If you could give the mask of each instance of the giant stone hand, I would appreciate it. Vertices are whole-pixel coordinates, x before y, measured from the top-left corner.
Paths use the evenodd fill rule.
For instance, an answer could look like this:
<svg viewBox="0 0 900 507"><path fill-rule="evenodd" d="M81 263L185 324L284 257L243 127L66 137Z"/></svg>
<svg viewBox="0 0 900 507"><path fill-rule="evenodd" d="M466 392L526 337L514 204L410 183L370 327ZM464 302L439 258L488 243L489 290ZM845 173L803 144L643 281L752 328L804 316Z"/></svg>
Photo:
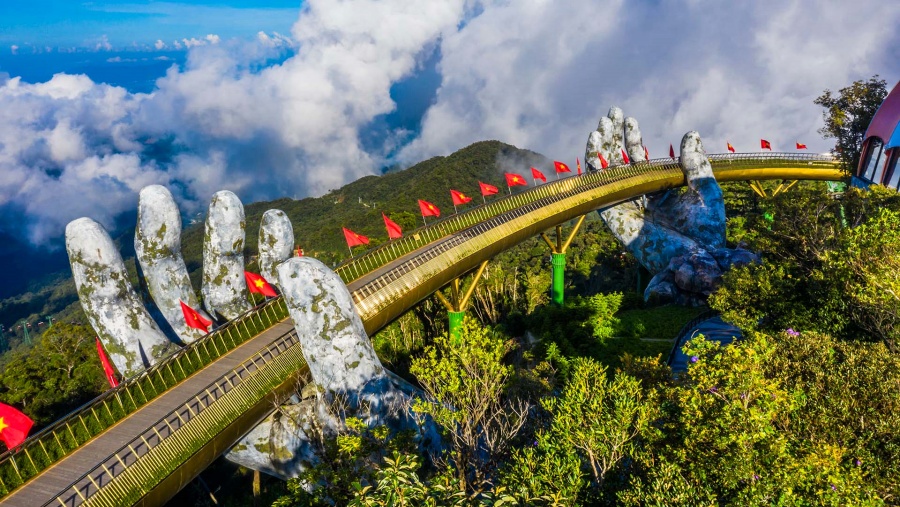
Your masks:
<svg viewBox="0 0 900 507"><path fill-rule="evenodd" d="M310 258L290 258L294 242L293 229L285 213L271 209L263 215L259 237L259 261L261 273L281 289L313 378L300 402L282 406L246 436L227 456L235 462L282 477L294 476L317 461L322 454L321 441L342 431L344 416L353 415L372 425L384 425L393 430L413 429L421 432L423 446L438 446L439 438L431 425L422 430L408 411L415 389L382 368L342 279L320 262ZM197 309L200 303L190 282L181 251L181 216L169 190L155 185L141 190L135 239L136 258L150 297L144 302L128 281L124 262L105 229L87 217L72 221L66 228L66 244L82 307L120 373L130 378L179 347L201 338L204 333L186 325L180 302ZM205 311L220 322L233 319L252 307L244 280L245 217L242 204L232 192L220 191L213 196L205 223L202 294ZM332 409L339 402L342 414Z"/></svg>
<svg viewBox="0 0 900 507"><path fill-rule="evenodd" d="M653 276L644 294L645 298L652 296L685 304L700 303L716 288L723 272L733 265L758 261L758 256L746 250L725 248L725 211L722 191L713 175L711 165L705 153L698 133L691 131L682 138L680 164L687 183L687 188L669 190L640 199L623 203L601 211L601 216L612 232ZM625 118L619 107L611 107L607 116L600 119L597 130L590 133L586 147L585 160L591 167L601 168L600 154L613 166L623 164L622 149L633 163L647 160L638 123L634 118Z"/></svg>

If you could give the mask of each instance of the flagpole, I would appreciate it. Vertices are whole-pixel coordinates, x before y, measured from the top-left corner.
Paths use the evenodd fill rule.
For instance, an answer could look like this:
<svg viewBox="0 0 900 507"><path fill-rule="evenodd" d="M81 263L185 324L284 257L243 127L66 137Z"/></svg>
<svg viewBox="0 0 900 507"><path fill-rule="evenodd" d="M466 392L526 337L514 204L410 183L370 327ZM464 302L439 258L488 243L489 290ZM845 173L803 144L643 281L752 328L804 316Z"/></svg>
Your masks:
<svg viewBox="0 0 900 507"><path fill-rule="evenodd" d="M483 203L486 204L486 198L484 194L482 194L483 199Z"/></svg>
<svg viewBox="0 0 900 507"><path fill-rule="evenodd" d="M350 254L351 259L353 256L352 251L352 247L349 246L349 243L348 246L348 250Z"/></svg>
<svg viewBox="0 0 900 507"><path fill-rule="evenodd" d="M424 215L422 215L424 225L427 226L427 222Z"/></svg>
<svg viewBox="0 0 900 507"><path fill-rule="evenodd" d="M458 214L458 212L456 204L454 204L454 212L455 210L454 214Z"/></svg>
<svg viewBox="0 0 900 507"><path fill-rule="evenodd" d="M508 185L509 196L510 194L511 196L511 186Z"/></svg>
<svg viewBox="0 0 900 507"><path fill-rule="evenodd" d="M556 175L556 180L559 180L559 173L557 170Z"/></svg>

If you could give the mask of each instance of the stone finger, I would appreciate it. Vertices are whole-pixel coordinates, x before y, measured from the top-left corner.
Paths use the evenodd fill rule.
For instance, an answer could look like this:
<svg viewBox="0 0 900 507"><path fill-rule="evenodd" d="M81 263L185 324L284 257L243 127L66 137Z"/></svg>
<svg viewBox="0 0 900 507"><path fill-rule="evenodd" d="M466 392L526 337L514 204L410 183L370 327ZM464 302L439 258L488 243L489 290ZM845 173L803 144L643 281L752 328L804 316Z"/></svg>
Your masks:
<svg viewBox="0 0 900 507"><path fill-rule="evenodd" d="M74 279L82 307L86 316L103 343L111 359L121 374L129 377L137 374L176 347L171 341L167 339L150 316L131 284L121 256L105 229L98 223L88 218L81 218L69 223L66 228L66 246Z"/></svg>
<svg viewBox="0 0 900 507"><path fill-rule="evenodd" d="M229 320L233 319L252 308L244 275L244 259L243 252L245 237L245 216L242 204L236 195L229 191L218 191L212 198L206 220L203 259L202 293L204 306L212 316L218 314Z"/></svg>
<svg viewBox="0 0 900 507"><path fill-rule="evenodd" d="M608 162L612 165L624 164L624 159L621 155L624 148L624 115L622 110L616 106L612 106L609 111L607 116L611 123L611 134L608 148L609 152Z"/></svg>
<svg viewBox="0 0 900 507"><path fill-rule="evenodd" d="M388 380L386 374L365 331L346 286L339 276L319 261L308 257L293 257L277 266L278 279L312 376L315 383L328 392L345 393L361 392L372 384Z"/></svg>
<svg viewBox="0 0 900 507"><path fill-rule="evenodd" d="M692 131L685 134L682 140L680 162L689 189L687 199L692 201L691 211L686 217L683 232L688 233L708 250L725 247L725 210L722 190L715 178L707 155L703 149L702 142L697 132Z"/></svg>
<svg viewBox="0 0 900 507"><path fill-rule="evenodd" d="M192 287L181 251L181 217L177 206L169 190L159 185L151 185L141 190L140 194L134 244L137 258L151 297L163 316L182 341L189 343L203 336L204 332L186 325L182 309L180 305L181 301L195 309L199 308L199 301Z"/></svg>
<svg viewBox="0 0 900 507"><path fill-rule="evenodd" d="M643 161L648 160L644 149L641 132L637 120L631 117L627 117L624 121L624 136L626 152L632 162Z"/></svg>
<svg viewBox="0 0 900 507"><path fill-rule="evenodd" d="M265 212L260 223L258 249L258 259L261 275L272 283L278 284L276 266L292 256L294 237L292 225L286 213L280 210L273 209Z"/></svg>

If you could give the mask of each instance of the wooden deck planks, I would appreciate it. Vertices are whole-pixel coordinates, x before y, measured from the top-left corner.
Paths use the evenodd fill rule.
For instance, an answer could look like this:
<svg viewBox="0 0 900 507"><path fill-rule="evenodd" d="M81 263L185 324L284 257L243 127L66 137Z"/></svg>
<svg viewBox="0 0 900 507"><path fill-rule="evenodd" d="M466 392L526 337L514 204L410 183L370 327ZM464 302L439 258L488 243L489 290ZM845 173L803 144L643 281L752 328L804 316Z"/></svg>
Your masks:
<svg viewBox="0 0 900 507"><path fill-rule="evenodd" d="M0 505L15 507L36 507L53 500L89 470L93 469L128 442L148 429L177 407L182 406L204 388L238 366L292 328L292 322L288 319L250 339L176 386L168 390L84 445L2 499Z"/></svg>

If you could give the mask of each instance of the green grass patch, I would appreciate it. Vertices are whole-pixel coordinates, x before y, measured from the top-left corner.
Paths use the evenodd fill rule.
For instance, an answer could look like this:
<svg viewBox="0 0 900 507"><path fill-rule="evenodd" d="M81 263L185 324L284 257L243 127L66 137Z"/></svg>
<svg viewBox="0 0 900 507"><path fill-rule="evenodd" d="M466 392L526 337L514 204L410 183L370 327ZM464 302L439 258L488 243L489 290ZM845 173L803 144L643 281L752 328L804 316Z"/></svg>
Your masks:
<svg viewBox="0 0 900 507"><path fill-rule="evenodd" d="M702 313L707 308L703 307L696 308L670 305L656 307L618 311L615 315L619 322L614 324L615 336L638 338L663 339L674 339L685 324Z"/></svg>

